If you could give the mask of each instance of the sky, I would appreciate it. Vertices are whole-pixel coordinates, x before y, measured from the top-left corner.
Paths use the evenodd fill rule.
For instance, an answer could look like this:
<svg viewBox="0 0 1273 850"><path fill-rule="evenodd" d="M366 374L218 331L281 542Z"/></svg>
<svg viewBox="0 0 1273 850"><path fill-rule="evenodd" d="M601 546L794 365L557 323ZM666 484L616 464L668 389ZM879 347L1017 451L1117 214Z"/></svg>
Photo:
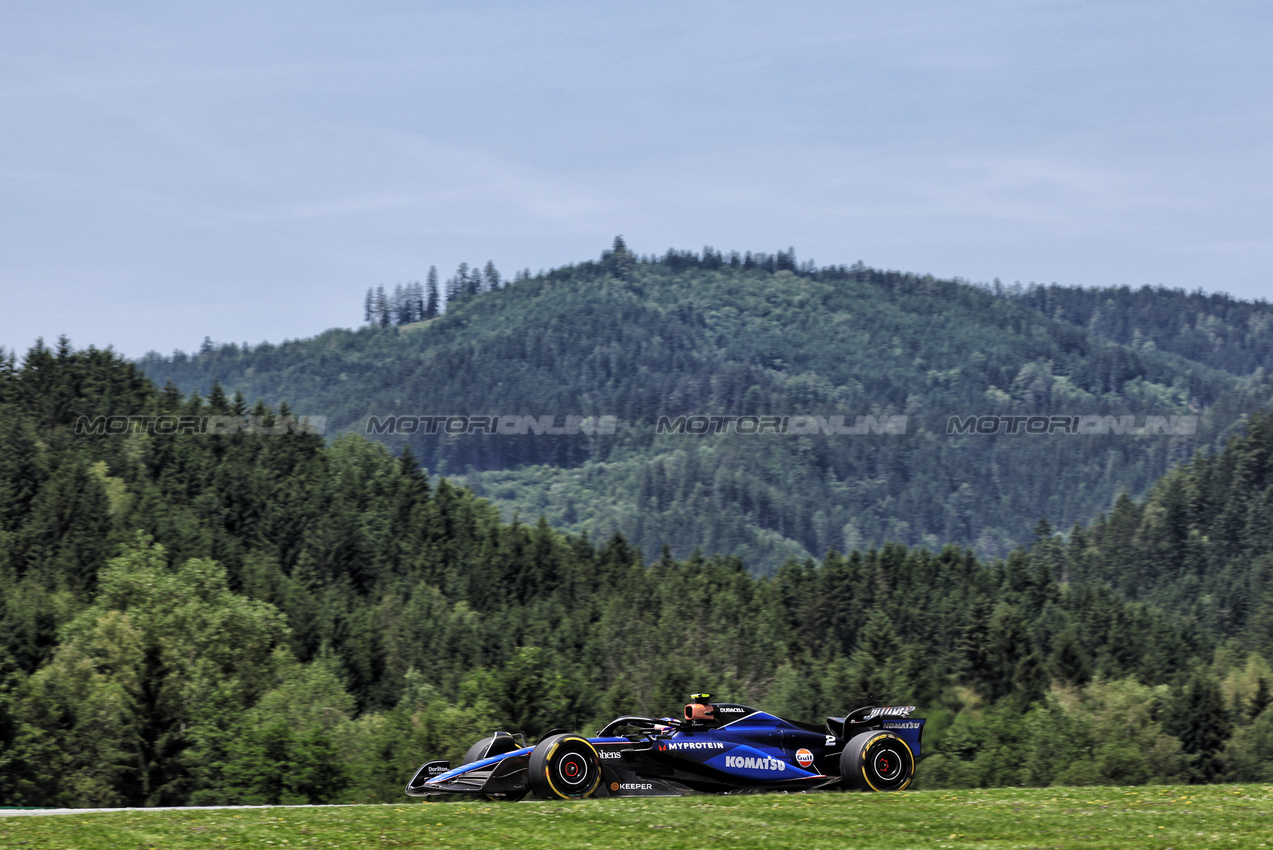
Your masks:
<svg viewBox="0 0 1273 850"><path fill-rule="evenodd" d="M596 258L619 233L638 254L671 248L772 251L794 247L799 261L854 263L972 280L1095 286L1152 284L1269 299L1273 294L1273 9L1267 2L825 2L631 3L350 1L0 2L0 345L21 355L39 337L114 349L129 357L197 348L206 335L218 342L277 342L361 323L364 291L492 260L505 276Z"/></svg>

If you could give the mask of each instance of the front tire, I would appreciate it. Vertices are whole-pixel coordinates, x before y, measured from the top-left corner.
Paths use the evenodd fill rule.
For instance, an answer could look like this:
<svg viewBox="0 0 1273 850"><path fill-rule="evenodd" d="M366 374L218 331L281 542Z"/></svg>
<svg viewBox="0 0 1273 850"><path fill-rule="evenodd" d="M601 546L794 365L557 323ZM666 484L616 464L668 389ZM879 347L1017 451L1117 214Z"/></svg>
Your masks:
<svg viewBox="0 0 1273 850"><path fill-rule="evenodd" d="M592 744L584 737L570 732L551 736L536 745L529 758L529 782L531 789L537 796L548 799L583 799L593 796L601 781L600 758Z"/></svg>
<svg viewBox="0 0 1273 850"><path fill-rule="evenodd" d="M850 787L863 791L900 791L909 786L914 777L915 761L913 753L904 739L891 732L877 730L860 734L851 739L842 751L840 763L842 780Z"/></svg>

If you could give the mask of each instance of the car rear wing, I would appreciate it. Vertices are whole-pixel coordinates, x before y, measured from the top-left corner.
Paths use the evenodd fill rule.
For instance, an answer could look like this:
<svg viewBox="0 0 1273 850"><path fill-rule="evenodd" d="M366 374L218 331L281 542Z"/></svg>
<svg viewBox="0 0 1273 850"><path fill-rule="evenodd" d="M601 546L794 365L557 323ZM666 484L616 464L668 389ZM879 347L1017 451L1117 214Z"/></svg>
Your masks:
<svg viewBox="0 0 1273 850"><path fill-rule="evenodd" d="M837 739L843 741L864 730L874 728L883 728L887 721L908 719L916 707L912 705L906 706L866 706L855 710L843 717L826 717L827 731ZM923 721L919 721L921 729Z"/></svg>

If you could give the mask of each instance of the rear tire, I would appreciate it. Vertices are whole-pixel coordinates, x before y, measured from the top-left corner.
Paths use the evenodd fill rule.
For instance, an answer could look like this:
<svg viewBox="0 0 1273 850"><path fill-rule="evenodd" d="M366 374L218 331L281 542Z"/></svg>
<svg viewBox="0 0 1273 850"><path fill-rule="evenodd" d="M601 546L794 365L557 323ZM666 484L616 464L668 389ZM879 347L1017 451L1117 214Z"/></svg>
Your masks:
<svg viewBox="0 0 1273 850"><path fill-rule="evenodd" d="M902 791L913 781L915 766L914 755L906 741L892 732L878 730L859 734L851 739L842 751L840 763L842 779L848 787L863 791Z"/></svg>
<svg viewBox="0 0 1273 850"><path fill-rule="evenodd" d="M593 796L601 781L600 759L596 750L586 738L570 732L551 736L536 745L529 758L529 782L531 789L537 796L548 799L583 799Z"/></svg>

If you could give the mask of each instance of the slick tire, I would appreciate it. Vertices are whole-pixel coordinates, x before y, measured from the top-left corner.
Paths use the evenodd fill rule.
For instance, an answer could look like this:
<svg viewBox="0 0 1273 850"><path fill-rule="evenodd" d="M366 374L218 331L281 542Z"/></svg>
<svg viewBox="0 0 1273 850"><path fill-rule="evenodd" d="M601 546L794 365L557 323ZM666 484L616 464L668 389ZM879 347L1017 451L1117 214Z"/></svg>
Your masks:
<svg viewBox="0 0 1273 850"><path fill-rule="evenodd" d="M842 780L847 787L863 791L900 791L909 786L914 776L915 764L914 755L906 741L892 732L878 730L859 734L850 740L842 752L840 763Z"/></svg>
<svg viewBox="0 0 1273 850"><path fill-rule="evenodd" d="M586 738L572 733L564 733L550 736L536 745L529 758L529 782L531 790L539 797L547 799L584 799L590 797L596 792L601 780L600 759L596 750Z"/></svg>

